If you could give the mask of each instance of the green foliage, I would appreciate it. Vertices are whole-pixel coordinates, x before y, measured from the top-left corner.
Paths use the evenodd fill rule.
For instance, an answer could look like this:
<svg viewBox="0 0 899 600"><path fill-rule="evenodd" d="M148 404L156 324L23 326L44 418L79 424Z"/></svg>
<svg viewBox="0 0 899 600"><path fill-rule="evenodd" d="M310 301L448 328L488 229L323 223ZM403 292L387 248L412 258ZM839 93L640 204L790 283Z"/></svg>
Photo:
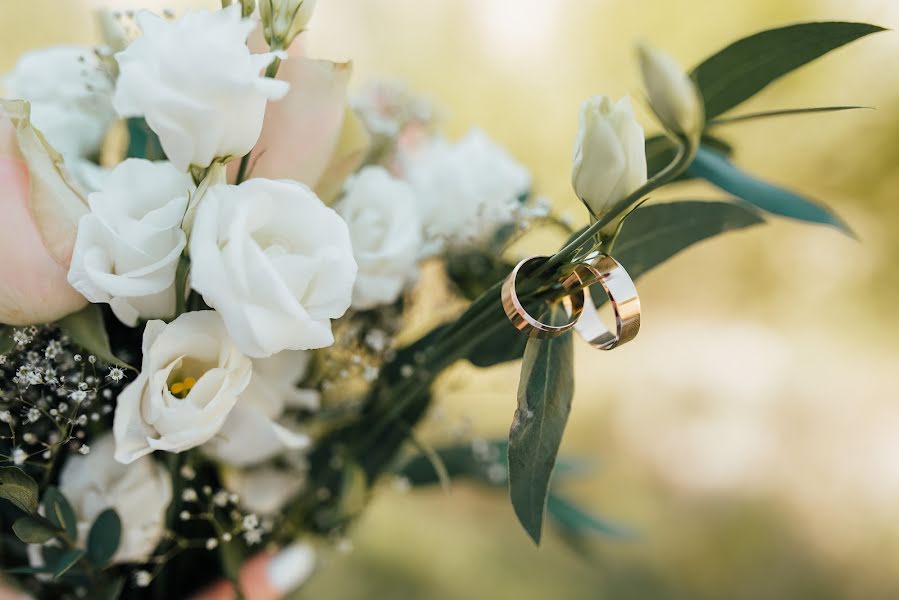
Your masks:
<svg viewBox="0 0 899 600"><path fill-rule="evenodd" d="M76 564L85 554L85 550L77 548L65 551L53 565L53 577L58 578L64 574Z"/></svg>
<svg viewBox="0 0 899 600"><path fill-rule="evenodd" d="M55 487L50 486L45 492L42 503L46 517L51 522L57 527L65 531L69 538L73 540L77 539L77 521L73 510L70 504L60 491Z"/></svg>
<svg viewBox="0 0 899 600"><path fill-rule="evenodd" d="M122 530L121 520L114 509L110 508L105 510L98 515L89 532L87 543L87 551L88 559L97 567L104 567L113 556L119 547Z"/></svg>
<svg viewBox="0 0 899 600"><path fill-rule="evenodd" d="M596 533L620 539L632 539L635 535L633 531L618 524L610 522L587 512L574 503L555 493L550 493L547 502L547 512L557 526L567 533L582 534L587 533Z"/></svg>
<svg viewBox="0 0 899 600"><path fill-rule="evenodd" d="M475 452L472 443L435 449L434 452L442 464L446 474L451 480L468 479L490 486L506 485L507 481L505 466L508 444L507 440L493 440L485 443L482 453ZM432 458L422 452L406 462L397 474L407 479L414 486L425 486L440 483L440 476L434 467ZM502 477L498 477L496 469L490 469L498 464L503 466Z"/></svg>
<svg viewBox="0 0 899 600"><path fill-rule="evenodd" d="M716 201L700 201L686 200L644 206L633 212L624 223L614 249L614 255L625 267L632 278L636 279L694 244L723 233L742 229L763 223L764 219L754 211L739 204ZM601 293L597 299L605 296Z"/></svg>
<svg viewBox="0 0 899 600"><path fill-rule="evenodd" d="M15 346L15 342L13 338L13 327L5 325L0 325L0 355L6 354L13 350Z"/></svg>
<svg viewBox="0 0 899 600"><path fill-rule="evenodd" d="M871 108L862 106L827 106L823 107L814 107L772 110L718 118L708 124L709 127L713 127L754 120L787 116L833 112L838 112L861 109Z"/></svg>
<svg viewBox="0 0 899 600"><path fill-rule="evenodd" d="M13 524L12 528L16 536L22 541L29 544L43 544L51 539L61 537L65 533L53 523L46 519L35 514L17 519Z"/></svg>
<svg viewBox="0 0 899 600"><path fill-rule="evenodd" d="M25 513L33 514L37 511L39 490L36 482L19 467L0 467L0 497L9 501Z"/></svg>
<svg viewBox="0 0 899 600"><path fill-rule="evenodd" d="M508 449L510 497L517 516L527 532L536 543L540 541L545 507L552 472L570 410L574 389L573 360L573 340L571 332L549 339L530 338L524 354L518 396L518 405L510 432ZM550 323L562 323L568 318L561 306L556 306L550 313Z"/></svg>
<svg viewBox="0 0 899 600"><path fill-rule="evenodd" d="M135 371L135 369L124 363L112 353L100 306L96 304L90 304L82 310L66 317L58 322L59 327L70 337L73 343L94 355L99 359L109 364L125 366Z"/></svg>
<svg viewBox="0 0 899 600"><path fill-rule="evenodd" d="M838 22L813 22L793 25L761 32L737 41L704 61L691 72L704 98L706 118L710 120L742 103L782 76L816 59L833 50L862 37L884 29L878 26L862 23Z"/></svg>
<svg viewBox="0 0 899 600"><path fill-rule="evenodd" d="M675 160L677 148L672 139L664 135L658 135L647 138L645 142L645 149L647 164L647 173L650 178L659 173ZM729 156L733 153L733 149L727 142L709 135L704 135L701 141L702 145L713 148L722 154ZM681 181L694 178L689 173L683 173L676 181Z"/></svg>
<svg viewBox="0 0 899 600"><path fill-rule="evenodd" d="M126 123L129 136L129 142L127 150L127 157L132 158L142 158L155 161L167 159L162 148L158 137L149 127L144 119L139 117L135 117L127 119Z"/></svg>
<svg viewBox="0 0 899 600"><path fill-rule="evenodd" d="M804 198L792 192L756 178L742 171L720 154L705 148L700 148L693 163L689 168L690 173L707 180L723 190L770 213L812 223L830 225L850 236L854 235L848 225L827 207Z"/></svg>

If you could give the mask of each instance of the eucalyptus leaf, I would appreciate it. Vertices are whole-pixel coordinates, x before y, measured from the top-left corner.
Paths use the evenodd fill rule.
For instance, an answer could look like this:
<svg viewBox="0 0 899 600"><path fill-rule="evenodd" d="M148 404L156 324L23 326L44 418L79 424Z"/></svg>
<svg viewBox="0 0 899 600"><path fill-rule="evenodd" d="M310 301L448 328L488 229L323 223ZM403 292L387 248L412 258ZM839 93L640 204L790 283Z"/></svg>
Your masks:
<svg viewBox="0 0 899 600"><path fill-rule="evenodd" d="M98 515L89 532L87 543L88 558L92 564L101 568L107 564L119 547L122 530L122 523L115 509L110 508L105 510Z"/></svg>
<svg viewBox="0 0 899 600"><path fill-rule="evenodd" d="M703 178L723 190L767 212L807 222L832 226L850 236L855 237L848 225L827 207L802 197L795 193L758 179L738 168L726 158L715 152L701 147L688 171L694 175Z"/></svg>
<svg viewBox="0 0 899 600"><path fill-rule="evenodd" d="M518 405L510 431L508 452L510 497L517 516L530 537L538 544L541 538L543 519L552 472L570 410L574 390L572 333L568 332L558 337L547 339L530 338L525 351L518 394ZM567 316L561 306L556 305L549 315L549 324L558 324L566 320Z"/></svg>
<svg viewBox="0 0 899 600"><path fill-rule="evenodd" d="M45 514L47 519L59 528L64 530L70 539L74 540L78 537L76 516L70 504L58 488L50 486L45 492L42 502Z"/></svg>
<svg viewBox="0 0 899 600"><path fill-rule="evenodd" d="M710 120L742 103L782 76L818 58L831 51L857 39L884 30L879 26L863 23L841 22L808 22L764 31L737 41L702 62L691 73L704 98L706 119Z"/></svg>
<svg viewBox="0 0 899 600"><path fill-rule="evenodd" d="M69 336L74 344L82 348L108 364L125 366L133 370L136 370L119 359L112 353L100 305L90 304L82 310L66 317L58 322L59 327Z"/></svg>
<svg viewBox="0 0 899 600"><path fill-rule="evenodd" d="M12 526L13 531L18 538L22 541L29 544L43 544L51 539L59 537L65 533L62 530L46 519L37 515L32 515L17 519Z"/></svg>
<svg viewBox="0 0 899 600"><path fill-rule="evenodd" d="M85 554L85 550L76 548L68 551L63 554L55 565L53 565L54 570L53 577L55 578L59 578L77 564Z"/></svg>
<svg viewBox="0 0 899 600"><path fill-rule="evenodd" d="M38 497L39 491L37 483L19 467L8 466L10 467L0 467L0 497L9 501L25 513L34 514L38 508Z"/></svg>

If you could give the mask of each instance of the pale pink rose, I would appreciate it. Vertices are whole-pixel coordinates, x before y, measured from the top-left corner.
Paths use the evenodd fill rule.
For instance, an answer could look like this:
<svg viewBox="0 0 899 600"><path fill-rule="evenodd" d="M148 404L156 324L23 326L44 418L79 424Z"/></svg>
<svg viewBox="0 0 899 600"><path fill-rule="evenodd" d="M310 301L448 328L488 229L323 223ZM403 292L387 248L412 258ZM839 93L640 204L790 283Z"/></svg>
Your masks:
<svg viewBox="0 0 899 600"><path fill-rule="evenodd" d="M351 64L291 56L281 64L277 78L290 83L290 91L284 98L267 106L262 133L250 157L251 176L275 179L289 178L304 183L313 188L320 182L328 167L337 148L344 122L347 99L347 86L351 71ZM236 176L238 160L229 164L229 178L232 182Z"/></svg>
<svg viewBox="0 0 899 600"><path fill-rule="evenodd" d="M52 158L47 164L37 164L27 161L26 155L34 158L35 147L24 149L20 146L22 135L36 136L33 130L23 132L16 129L29 125L17 118L23 114L7 110L8 105L0 106L0 230L0 323L15 325L37 324L56 320L80 309L87 303L86 299L73 289L67 282L68 258L71 254L71 244L66 253L66 236L60 235L50 250L41 233L61 234L67 220L59 213L51 219L42 219L35 216L49 213L50 196L57 192L78 197L61 178L53 182ZM29 167L41 171L32 174ZM41 138L35 137L32 141L41 142ZM24 117L27 122L27 108Z"/></svg>

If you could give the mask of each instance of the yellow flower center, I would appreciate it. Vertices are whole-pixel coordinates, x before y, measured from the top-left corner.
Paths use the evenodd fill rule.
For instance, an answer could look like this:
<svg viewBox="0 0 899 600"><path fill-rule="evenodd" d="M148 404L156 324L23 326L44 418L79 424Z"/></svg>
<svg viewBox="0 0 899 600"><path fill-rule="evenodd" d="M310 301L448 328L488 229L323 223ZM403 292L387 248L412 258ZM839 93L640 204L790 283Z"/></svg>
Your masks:
<svg viewBox="0 0 899 600"><path fill-rule="evenodd" d="M182 380L174 382L170 385L170 392L178 398L184 398L196 383L196 379L193 377L187 377Z"/></svg>

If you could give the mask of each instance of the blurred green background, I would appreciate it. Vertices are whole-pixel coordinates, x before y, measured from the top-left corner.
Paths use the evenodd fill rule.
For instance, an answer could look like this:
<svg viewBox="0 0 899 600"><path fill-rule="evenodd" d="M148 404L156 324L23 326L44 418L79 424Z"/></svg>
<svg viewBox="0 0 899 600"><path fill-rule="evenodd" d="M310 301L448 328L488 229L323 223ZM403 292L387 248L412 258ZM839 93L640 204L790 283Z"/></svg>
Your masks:
<svg viewBox="0 0 899 600"><path fill-rule="evenodd" d="M563 452L589 457L597 468L567 491L593 511L638 530L633 541L596 540L589 560L575 555L551 535L538 550L521 531L503 492L490 494L458 483L452 491L405 492L385 484L354 532L352 552L336 557L307 588L308 597L469 599L616 598L850 598L899 598L899 318L895 309L899 296L899 167L899 36L887 31L836 52L774 85L738 110L860 103L877 109L771 120L728 127L722 136L735 143L740 166L834 206L860 235L860 243L828 230L783 221L702 244L641 282L645 326L637 342L609 355L578 347L576 396ZM586 216L569 189L570 160L580 101L593 94L641 96L633 47L641 39L668 50L687 68L740 36L765 28L806 20L862 20L893 28L899 27L899 2L889 0L320 0L307 42L309 55L355 61L354 85L380 76L403 80L440 106L444 129L454 138L475 125L483 128L533 171L538 190L580 223ZM216 1L0 0L0 71L8 71L21 51L57 43L95 41L90 9L101 5L121 8L215 6ZM426 429L435 444L461 434L504 438L514 409L517 365L482 371L461 365L446 375L438 390L440 409ZM662 194L680 198L720 198L722 194L702 185L686 185Z"/></svg>

